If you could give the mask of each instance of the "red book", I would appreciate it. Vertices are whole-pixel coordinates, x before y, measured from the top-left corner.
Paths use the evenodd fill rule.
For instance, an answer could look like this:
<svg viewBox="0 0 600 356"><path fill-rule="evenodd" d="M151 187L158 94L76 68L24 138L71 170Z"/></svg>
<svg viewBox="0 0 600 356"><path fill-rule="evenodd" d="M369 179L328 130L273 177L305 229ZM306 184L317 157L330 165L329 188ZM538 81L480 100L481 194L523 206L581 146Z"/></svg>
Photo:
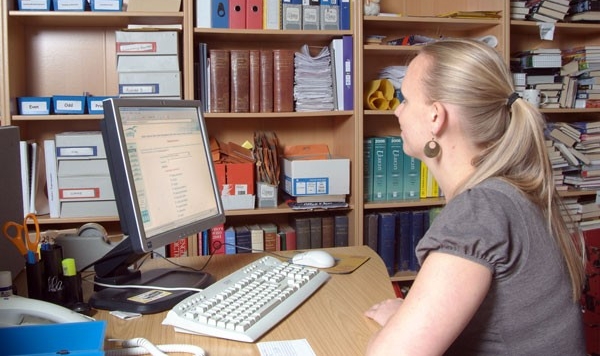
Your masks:
<svg viewBox="0 0 600 356"><path fill-rule="evenodd" d="M225 254L225 241L224 228L224 224L220 224L210 229L209 237L210 241L209 250L211 255L214 254Z"/></svg>
<svg viewBox="0 0 600 356"><path fill-rule="evenodd" d="M179 240L168 245L168 257L183 257L188 256L188 242L187 238L183 238Z"/></svg>

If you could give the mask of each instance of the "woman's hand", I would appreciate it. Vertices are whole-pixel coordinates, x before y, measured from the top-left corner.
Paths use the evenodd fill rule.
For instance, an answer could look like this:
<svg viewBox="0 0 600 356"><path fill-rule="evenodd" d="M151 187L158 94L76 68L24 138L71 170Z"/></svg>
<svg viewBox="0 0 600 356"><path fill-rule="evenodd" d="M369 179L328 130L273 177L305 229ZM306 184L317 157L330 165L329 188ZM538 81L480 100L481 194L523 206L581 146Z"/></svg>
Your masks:
<svg viewBox="0 0 600 356"><path fill-rule="evenodd" d="M400 298L394 299L389 299L374 305L368 310L363 314L372 319L378 323L382 326L386 324L390 317L395 314L402 304L404 300Z"/></svg>

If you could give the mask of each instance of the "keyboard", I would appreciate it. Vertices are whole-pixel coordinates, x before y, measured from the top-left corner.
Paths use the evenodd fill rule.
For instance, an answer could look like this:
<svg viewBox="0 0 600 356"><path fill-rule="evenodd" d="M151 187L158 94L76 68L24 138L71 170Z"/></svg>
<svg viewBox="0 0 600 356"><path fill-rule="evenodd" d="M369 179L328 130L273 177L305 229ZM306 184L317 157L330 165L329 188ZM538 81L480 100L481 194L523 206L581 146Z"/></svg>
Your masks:
<svg viewBox="0 0 600 356"><path fill-rule="evenodd" d="M330 278L329 274L315 268L284 262L270 256L265 256L239 269L228 276L217 281L205 289L182 300L169 311L162 324L174 326L176 331L209 336L245 342L254 342L283 319L307 299Z"/></svg>

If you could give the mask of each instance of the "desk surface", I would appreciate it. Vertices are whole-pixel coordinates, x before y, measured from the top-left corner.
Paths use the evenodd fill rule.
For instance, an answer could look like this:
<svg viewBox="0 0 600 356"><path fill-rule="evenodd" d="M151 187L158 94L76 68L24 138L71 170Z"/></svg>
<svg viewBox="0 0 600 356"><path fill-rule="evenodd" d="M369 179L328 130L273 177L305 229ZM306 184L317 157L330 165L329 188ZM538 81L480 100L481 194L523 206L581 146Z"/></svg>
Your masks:
<svg viewBox="0 0 600 356"><path fill-rule="evenodd" d="M395 297L384 263L375 252L366 246L355 246L330 249L332 253L337 254L369 256L369 260L351 274L332 274L329 281L302 305L262 337L257 342L307 339L317 355L363 355L370 336L379 328L375 322L364 317L363 312L378 301ZM108 320L106 338L128 339L141 336L156 344L192 344L202 347L210 355L260 355L256 344L239 342L175 332L173 327L160 324L167 313L145 315L140 318L125 321L112 316L106 311L99 311L93 316L99 320ZM255 259L259 258L262 254L240 254L236 255L215 255L205 269L217 278L223 277ZM206 261L206 257L178 258L177 263L198 267ZM161 265L166 262L152 261Z"/></svg>

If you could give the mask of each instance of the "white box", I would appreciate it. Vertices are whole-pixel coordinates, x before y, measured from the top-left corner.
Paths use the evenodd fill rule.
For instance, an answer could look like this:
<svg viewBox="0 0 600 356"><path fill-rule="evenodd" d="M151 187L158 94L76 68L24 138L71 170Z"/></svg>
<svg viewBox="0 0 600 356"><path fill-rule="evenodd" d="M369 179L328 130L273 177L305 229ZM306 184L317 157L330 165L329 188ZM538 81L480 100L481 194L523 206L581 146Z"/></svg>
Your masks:
<svg viewBox="0 0 600 356"><path fill-rule="evenodd" d="M110 174L107 159L79 159L77 160L61 160L57 162L58 168L57 177L70 177L93 176L109 176Z"/></svg>
<svg viewBox="0 0 600 356"><path fill-rule="evenodd" d="M179 52L178 31L116 31L116 51L117 55L174 55L178 55Z"/></svg>
<svg viewBox="0 0 600 356"><path fill-rule="evenodd" d="M181 96L181 72L126 72L118 74L119 80L119 95L123 97L128 96Z"/></svg>
<svg viewBox="0 0 600 356"><path fill-rule="evenodd" d="M141 55L137 56L119 55L117 58L117 72L121 73L126 72L180 72L179 61L179 56L175 55Z"/></svg>
<svg viewBox="0 0 600 356"><path fill-rule="evenodd" d="M349 168L350 164L349 159L345 158L317 159L312 160L302 159L295 159L283 158L284 185L284 190L289 194L293 196L330 194L349 194Z"/></svg>
<svg viewBox="0 0 600 356"><path fill-rule="evenodd" d="M56 134L55 139L57 154L57 160L66 159L87 159L106 158L106 154L102 135L100 131L70 131Z"/></svg>
<svg viewBox="0 0 600 356"><path fill-rule="evenodd" d="M96 218L102 216L118 216L118 212L115 200L99 200L95 201L68 201L60 203L61 207L60 214L61 218L90 217Z"/></svg>
<svg viewBox="0 0 600 356"><path fill-rule="evenodd" d="M247 194L242 195L222 195L221 197L222 203L224 210L252 209L254 209L255 205L255 195Z"/></svg>
<svg viewBox="0 0 600 356"><path fill-rule="evenodd" d="M110 176L80 176L62 177L58 176L59 198L60 201L83 201L106 200L114 200L115 198L114 192Z"/></svg>

